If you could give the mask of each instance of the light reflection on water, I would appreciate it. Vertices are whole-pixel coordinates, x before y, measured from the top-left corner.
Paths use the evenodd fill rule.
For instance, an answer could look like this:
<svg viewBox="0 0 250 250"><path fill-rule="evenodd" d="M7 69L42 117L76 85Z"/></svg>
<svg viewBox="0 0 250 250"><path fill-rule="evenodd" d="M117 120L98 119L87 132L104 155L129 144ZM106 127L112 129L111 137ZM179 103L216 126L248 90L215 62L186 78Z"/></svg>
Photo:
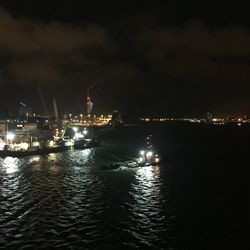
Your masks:
<svg viewBox="0 0 250 250"><path fill-rule="evenodd" d="M108 159L111 154L107 149L91 149L71 151L43 156L33 156L22 159L12 158L1 159L0 169L8 174L2 179L3 183L0 196L0 230L5 228L9 233L0 240L6 247L19 248L27 244L33 247L74 248L84 247L94 249L101 244L108 248L112 245L117 247L132 246L142 248L146 246L164 246L165 235L161 235L168 227L165 222L165 217L169 212L163 210L166 206L161 207L166 198L162 199L167 193L162 193L162 184L160 180L161 172L159 167L149 167L132 169L124 168L108 171L101 171L98 167L103 163L103 159ZM8 176L12 173L18 173L12 178ZM34 237L40 241L39 245L34 241Z"/></svg>
<svg viewBox="0 0 250 250"><path fill-rule="evenodd" d="M1 161L0 170L3 174L5 172L7 174L11 174L18 171L19 165L20 162L18 158L8 157L5 158Z"/></svg>
<svg viewBox="0 0 250 250"><path fill-rule="evenodd" d="M131 222L128 231L138 242L138 243L142 248L147 247L157 247L162 246L166 243L167 233L169 234L171 230L169 229L168 224L166 213L163 209L168 207L167 202L167 196L168 190L163 190L164 188L161 182L160 171L160 166L150 166L148 167L142 167L137 169L135 175L135 180L132 184L132 189L130 192L133 202L128 202L128 206Z"/></svg>

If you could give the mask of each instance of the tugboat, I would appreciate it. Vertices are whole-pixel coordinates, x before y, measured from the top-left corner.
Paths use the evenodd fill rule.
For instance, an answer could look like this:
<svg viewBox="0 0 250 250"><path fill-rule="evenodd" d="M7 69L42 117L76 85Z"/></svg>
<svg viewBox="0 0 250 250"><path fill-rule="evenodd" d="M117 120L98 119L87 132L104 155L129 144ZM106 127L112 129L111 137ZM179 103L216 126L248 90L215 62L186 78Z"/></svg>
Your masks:
<svg viewBox="0 0 250 250"><path fill-rule="evenodd" d="M146 138L146 145L145 149L141 150L139 154L139 156L137 162L140 166L157 165L160 163L160 158L158 154L157 155L154 149L153 150L152 139L152 135L148 135Z"/></svg>
<svg viewBox="0 0 250 250"><path fill-rule="evenodd" d="M161 160L159 156L153 148L152 141L152 135L150 135L146 137L146 144L145 149L141 150L138 157L129 160L125 160L116 156L115 157L117 161L113 163L100 166L101 171L102 170L113 170L117 169L121 167L134 168L152 166L156 166L160 163L160 159Z"/></svg>

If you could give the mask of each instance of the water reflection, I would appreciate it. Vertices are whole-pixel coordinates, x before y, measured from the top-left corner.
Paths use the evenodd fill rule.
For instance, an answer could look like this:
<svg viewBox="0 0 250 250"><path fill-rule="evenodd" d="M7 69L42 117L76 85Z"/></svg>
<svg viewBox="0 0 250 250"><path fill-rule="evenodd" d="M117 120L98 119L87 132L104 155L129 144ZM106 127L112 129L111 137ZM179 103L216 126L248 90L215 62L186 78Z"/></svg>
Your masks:
<svg viewBox="0 0 250 250"><path fill-rule="evenodd" d="M148 167L144 167L138 168L137 173L137 177L141 179L142 181L146 181L152 183L152 182L160 173L160 167L158 166L150 166Z"/></svg>
<svg viewBox="0 0 250 250"><path fill-rule="evenodd" d="M136 185L135 189L138 191L140 191L140 196L143 195L144 195L148 196L152 194L154 196L158 197L159 191L160 193L159 184L160 168L158 167L150 166L148 167L142 167L137 170L136 177L137 182ZM152 196L148 197L151 198L151 197Z"/></svg>
<svg viewBox="0 0 250 250"><path fill-rule="evenodd" d="M132 222L129 223L128 231L136 240L140 242L142 248L145 247L149 247L163 244L166 230L170 230L167 227L166 217L162 215L167 212L162 210L167 205L164 197L168 194L162 192L162 187L160 171L160 167L155 167L151 166L149 167L142 167L137 170L135 174L135 180L132 184L132 189L130 193L134 202L129 203L130 219ZM161 232L159 235L159 231Z"/></svg>
<svg viewBox="0 0 250 250"><path fill-rule="evenodd" d="M55 248L62 249L71 247L77 249L83 246L90 249L94 249L105 241L107 245L102 248L109 249L110 245L126 247L134 246L139 249L147 247L162 247L165 240L164 232L169 228L166 222L166 200L164 196L168 194L162 191L161 171L159 167L145 167L133 169L123 168L112 171L102 171L98 168L105 158L111 156L112 152L100 148L71 151L43 156L33 156L22 159L8 159L0 160L0 167L9 171L20 171L16 175L3 175L3 184L0 188L0 229L9 230L9 238L4 238L4 242L14 249L32 242L34 238L39 239L44 248L51 246Z"/></svg>
<svg viewBox="0 0 250 250"><path fill-rule="evenodd" d="M18 171L19 165L19 160L20 159L11 157L7 157L5 158L1 161L0 170L1 168L0 172L2 173L11 174Z"/></svg>
<svg viewBox="0 0 250 250"><path fill-rule="evenodd" d="M93 149L84 149L86 150L82 150L81 153L82 157L87 157L91 154L92 150Z"/></svg>

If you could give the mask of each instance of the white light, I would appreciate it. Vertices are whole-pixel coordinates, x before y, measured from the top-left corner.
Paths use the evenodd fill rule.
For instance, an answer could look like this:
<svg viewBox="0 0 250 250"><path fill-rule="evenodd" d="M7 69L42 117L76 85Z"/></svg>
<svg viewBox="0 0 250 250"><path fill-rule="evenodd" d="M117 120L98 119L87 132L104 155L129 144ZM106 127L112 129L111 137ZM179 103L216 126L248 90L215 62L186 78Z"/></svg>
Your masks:
<svg viewBox="0 0 250 250"><path fill-rule="evenodd" d="M65 146L73 146L74 145L73 141L65 141Z"/></svg>
<svg viewBox="0 0 250 250"><path fill-rule="evenodd" d="M138 160L138 163L143 163L144 161L144 159L141 155Z"/></svg>
<svg viewBox="0 0 250 250"><path fill-rule="evenodd" d="M0 142L0 150L3 150L4 149L4 145L6 145L2 142Z"/></svg>
<svg viewBox="0 0 250 250"><path fill-rule="evenodd" d="M7 133L7 140L13 140L15 136L13 133L9 133L8 135Z"/></svg>
<svg viewBox="0 0 250 250"><path fill-rule="evenodd" d="M144 149L143 151L142 149L140 152L140 155L144 155L145 153Z"/></svg>
<svg viewBox="0 0 250 250"><path fill-rule="evenodd" d="M49 146L52 147L54 146L54 141L50 140L52 141L49 141Z"/></svg>
<svg viewBox="0 0 250 250"><path fill-rule="evenodd" d="M146 154L147 159L148 157L152 157L153 156L153 152L152 151L148 151Z"/></svg>
<svg viewBox="0 0 250 250"><path fill-rule="evenodd" d="M27 143L21 143L19 144L20 148L21 149L28 150L29 144Z"/></svg>
<svg viewBox="0 0 250 250"><path fill-rule="evenodd" d="M77 132L78 130L78 128L77 127L73 127L74 132Z"/></svg>
<svg viewBox="0 0 250 250"><path fill-rule="evenodd" d="M85 129L83 131L84 136L85 135L89 132Z"/></svg>
<svg viewBox="0 0 250 250"><path fill-rule="evenodd" d="M77 131L74 136L74 139L79 139L84 137L81 133L77 133Z"/></svg>
<svg viewBox="0 0 250 250"><path fill-rule="evenodd" d="M35 142L33 142L32 146L37 147L41 146L39 145L41 144L37 141Z"/></svg>

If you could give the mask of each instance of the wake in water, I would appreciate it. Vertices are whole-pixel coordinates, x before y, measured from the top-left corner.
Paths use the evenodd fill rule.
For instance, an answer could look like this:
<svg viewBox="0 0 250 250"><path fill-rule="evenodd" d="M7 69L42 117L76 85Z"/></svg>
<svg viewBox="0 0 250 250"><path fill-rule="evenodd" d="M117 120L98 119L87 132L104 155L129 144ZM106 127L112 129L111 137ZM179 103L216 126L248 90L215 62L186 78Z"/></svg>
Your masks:
<svg viewBox="0 0 250 250"><path fill-rule="evenodd" d="M100 169L103 170L110 170L117 169L122 167L133 168L144 167L153 166L157 166L159 163L158 159L157 162L141 162L141 157L137 158L138 157L132 157L122 156L112 155L112 156L114 160L111 162L101 165Z"/></svg>

